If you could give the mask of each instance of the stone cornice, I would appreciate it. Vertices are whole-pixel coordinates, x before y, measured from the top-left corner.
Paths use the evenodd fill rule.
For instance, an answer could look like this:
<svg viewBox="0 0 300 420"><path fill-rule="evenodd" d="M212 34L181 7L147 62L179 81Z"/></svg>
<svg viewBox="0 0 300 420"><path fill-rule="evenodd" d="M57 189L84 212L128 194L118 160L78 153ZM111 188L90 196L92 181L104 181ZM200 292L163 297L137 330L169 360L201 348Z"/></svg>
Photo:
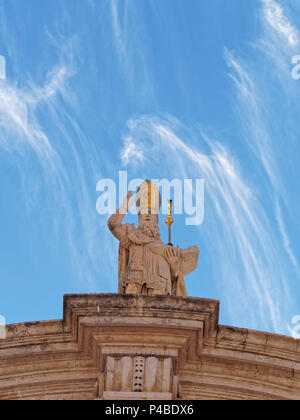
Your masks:
<svg viewBox="0 0 300 420"><path fill-rule="evenodd" d="M154 296L104 294L64 295L63 320L16 324L7 326L7 338L0 341L0 399L43 398L95 399L112 393L101 388L108 358L133 357L139 354L166 362L171 358L173 376L180 379L180 396L186 398L287 398L300 399L300 351L299 340L274 334L218 325L219 302L211 299Z"/></svg>

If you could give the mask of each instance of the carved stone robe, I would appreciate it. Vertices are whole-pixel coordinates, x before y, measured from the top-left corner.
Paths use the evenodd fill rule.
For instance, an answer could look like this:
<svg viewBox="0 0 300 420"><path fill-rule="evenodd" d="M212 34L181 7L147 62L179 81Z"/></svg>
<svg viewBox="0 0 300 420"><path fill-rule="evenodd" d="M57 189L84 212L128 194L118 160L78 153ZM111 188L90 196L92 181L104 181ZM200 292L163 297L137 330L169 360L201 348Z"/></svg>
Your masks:
<svg viewBox="0 0 300 420"><path fill-rule="evenodd" d="M186 250L180 250L180 257L181 269L178 278L173 277L168 263L164 257L166 246L161 240L152 239L143 234L141 230L137 228L132 224L121 224L125 215L119 214L113 214L108 221L108 227L116 238L120 241L119 248L119 268L118 272L119 280L119 293L126 293L126 289L129 284L136 284L140 293L149 293L149 289L159 290L163 294L172 294L176 295L187 296L184 280L184 276L194 270L197 266L199 251L197 247L191 247Z"/></svg>

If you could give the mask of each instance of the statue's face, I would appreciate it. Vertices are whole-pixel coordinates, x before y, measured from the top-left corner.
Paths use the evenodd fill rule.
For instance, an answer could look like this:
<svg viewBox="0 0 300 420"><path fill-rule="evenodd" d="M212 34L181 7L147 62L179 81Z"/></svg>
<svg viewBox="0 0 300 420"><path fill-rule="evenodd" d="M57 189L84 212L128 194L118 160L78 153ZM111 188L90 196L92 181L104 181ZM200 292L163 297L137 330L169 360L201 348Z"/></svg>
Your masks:
<svg viewBox="0 0 300 420"><path fill-rule="evenodd" d="M151 238L155 239L159 239L160 237L160 233L158 223L158 215L154 214L140 214L139 217L139 227L145 235Z"/></svg>

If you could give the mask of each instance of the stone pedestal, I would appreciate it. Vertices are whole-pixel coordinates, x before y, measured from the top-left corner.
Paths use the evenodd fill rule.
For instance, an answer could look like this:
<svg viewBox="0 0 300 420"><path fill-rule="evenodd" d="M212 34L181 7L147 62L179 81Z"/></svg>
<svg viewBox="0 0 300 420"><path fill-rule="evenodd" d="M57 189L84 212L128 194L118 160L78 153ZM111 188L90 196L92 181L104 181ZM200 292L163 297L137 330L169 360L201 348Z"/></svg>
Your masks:
<svg viewBox="0 0 300 420"><path fill-rule="evenodd" d="M218 302L207 300L198 300L178 298L169 296L155 297L136 295L105 295L97 306L97 316L85 313L80 301L80 297L72 296L64 298L73 323L78 323L79 341L84 352L91 353L95 358L99 371L97 398L102 399L156 399L168 400L180 398L180 385L178 377L179 368L189 359L197 360L204 342L205 338L212 326L216 324L218 315Z"/></svg>

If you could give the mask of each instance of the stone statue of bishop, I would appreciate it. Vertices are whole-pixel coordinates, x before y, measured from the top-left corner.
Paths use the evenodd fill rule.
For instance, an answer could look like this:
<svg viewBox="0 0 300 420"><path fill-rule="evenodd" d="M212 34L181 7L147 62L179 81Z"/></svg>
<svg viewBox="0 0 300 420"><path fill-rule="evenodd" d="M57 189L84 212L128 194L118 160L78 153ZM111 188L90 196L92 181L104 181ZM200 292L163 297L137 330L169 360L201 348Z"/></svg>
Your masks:
<svg viewBox="0 0 300 420"><path fill-rule="evenodd" d="M108 226L113 235L119 240L119 267L118 271L119 281L119 293L126 294L143 294L187 296L184 277L191 272L196 269L199 255L199 250L197 246L190 247L185 250L173 247L162 242L158 223L158 214L161 203L161 196L155 184L150 181L146 180L140 186L134 199L131 190L126 196L121 206L109 219ZM139 219L138 229L134 224L122 223L125 216L135 201Z"/></svg>

